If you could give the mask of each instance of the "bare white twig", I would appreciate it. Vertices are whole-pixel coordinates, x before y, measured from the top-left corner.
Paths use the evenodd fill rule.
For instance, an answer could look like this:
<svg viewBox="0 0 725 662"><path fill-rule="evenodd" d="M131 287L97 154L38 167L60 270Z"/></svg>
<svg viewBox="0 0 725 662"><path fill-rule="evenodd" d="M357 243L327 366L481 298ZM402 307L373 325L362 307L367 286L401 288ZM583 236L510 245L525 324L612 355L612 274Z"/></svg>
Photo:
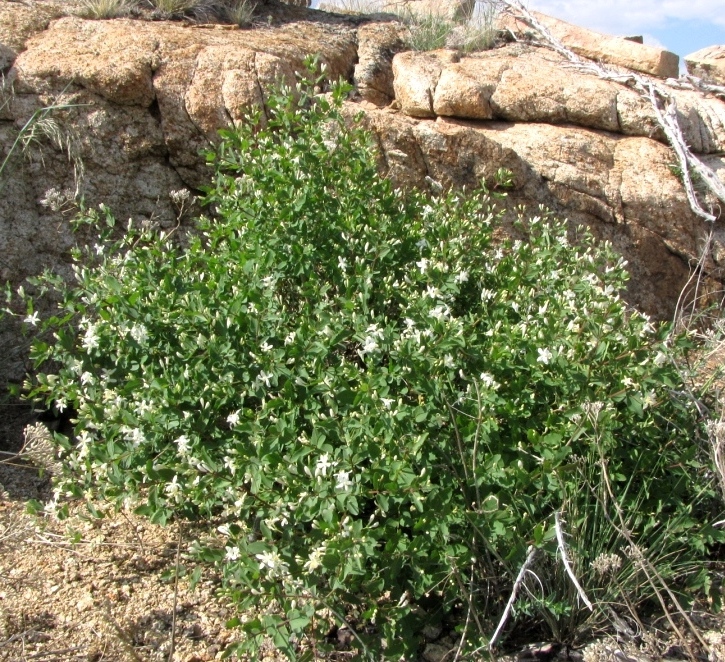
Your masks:
<svg viewBox="0 0 725 662"><path fill-rule="evenodd" d="M576 589L580 597L590 611L593 611L593 606L579 582L573 571L568 557L567 546L563 535L560 514L557 510L555 513L555 528L559 551L561 556L562 562L569 577Z"/></svg>
<svg viewBox="0 0 725 662"><path fill-rule="evenodd" d="M494 633L489 642L489 651L495 647L495 643L504 627L508 619L511 610L515 602L519 590L529 567L533 561L537 550L533 546L529 546L526 560L520 569L504 612Z"/></svg>

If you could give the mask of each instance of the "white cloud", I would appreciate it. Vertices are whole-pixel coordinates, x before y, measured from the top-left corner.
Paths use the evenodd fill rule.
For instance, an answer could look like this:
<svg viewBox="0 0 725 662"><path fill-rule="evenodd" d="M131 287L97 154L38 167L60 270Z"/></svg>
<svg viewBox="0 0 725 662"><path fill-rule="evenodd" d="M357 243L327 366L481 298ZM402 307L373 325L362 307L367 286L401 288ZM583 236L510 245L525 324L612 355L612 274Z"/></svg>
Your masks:
<svg viewBox="0 0 725 662"><path fill-rule="evenodd" d="M607 0L607 2L593 2L589 0L528 0L525 4L529 9L533 9L582 26L608 33L621 35L642 34L654 29L663 27L669 19L682 20L699 20L725 27L725 15L722 10L724 0Z"/></svg>
<svg viewBox="0 0 725 662"><path fill-rule="evenodd" d="M662 42L652 35L644 32L643 37L643 44L659 48L665 49L666 47Z"/></svg>

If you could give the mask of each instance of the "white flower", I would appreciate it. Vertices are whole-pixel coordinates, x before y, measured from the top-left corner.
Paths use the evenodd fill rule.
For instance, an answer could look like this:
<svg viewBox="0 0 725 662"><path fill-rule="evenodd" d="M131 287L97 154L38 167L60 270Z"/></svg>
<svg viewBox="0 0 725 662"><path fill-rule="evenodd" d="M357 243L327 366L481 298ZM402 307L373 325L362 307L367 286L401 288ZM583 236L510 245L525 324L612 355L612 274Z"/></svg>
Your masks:
<svg viewBox="0 0 725 662"><path fill-rule="evenodd" d="M66 408L67 410L67 401L63 398L59 398L61 399L56 400L55 405L59 413L62 413Z"/></svg>
<svg viewBox="0 0 725 662"><path fill-rule="evenodd" d="M229 470L233 477L234 476L236 471L236 467L233 460L234 459L229 456L224 456L224 466Z"/></svg>
<svg viewBox="0 0 725 662"><path fill-rule="evenodd" d="M266 277L261 279L261 281L264 287L269 287L273 285L275 281L275 280L274 276L268 276Z"/></svg>
<svg viewBox="0 0 725 662"><path fill-rule="evenodd" d="M174 475L172 482L168 484L165 488L165 492L173 499L178 500L181 492L181 485L178 484L178 476Z"/></svg>
<svg viewBox="0 0 725 662"><path fill-rule="evenodd" d="M384 408L389 410L394 402L394 399L388 398L380 398L380 399L383 404Z"/></svg>
<svg viewBox="0 0 725 662"><path fill-rule="evenodd" d="M656 399L656 394L654 390L651 390L645 394L644 394L642 402L643 410L656 404L657 400Z"/></svg>
<svg viewBox="0 0 725 662"><path fill-rule="evenodd" d="M338 256L338 265L341 270L344 271L348 268L348 264L347 260L343 257L342 256Z"/></svg>
<svg viewBox="0 0 725 662"><path fill-rule="evenodd" d="M90 372L86 371L87 372L83 372L80 378L82 386L83 385L88 385L88 384L92 385L94 382L94 378L92 374Z"/></svg>
<svg viewBox="0 0 725 662"><path fill-rule="evenodd" d="M442 304L437 306L429 311L429 315L434 318L441 321L447 318L450 314L450 310L446 304Z"/></svg>
<svg viewBox="0 0 725 662"><path fill-rule="evenodd" d="M371 336L380 339L382 338L384 334L383 330L379 328L378 324L372 324L368 326L366 332Z"/></svg>
<svg viewBox="0 0 725 662"><path fill-rule="evenodd" d="M455 364L452 355L448 354L446 355L445 355L443 363L445 367L451 369L455 369Z"/></svg>
<svg viewBox="0 0 725 662"><path fill-rule="evenodd" d="M307 572L311 572L322 566L322 560L324 557L326 550L324 546L320 546L311 552L309 556L308 561L305 562L303 567Z"/></svg>
<svg viewBox="0 0 725 662"><path fill-rule="evenodd" d="M537 361L544 364L548 364L551 360L553 358L553 354L551 352L548 348L538 348L538 356Z"/></svg>
<svg viewBox="0 0 725 662"><path fill-rule="evenodd" d="M350 472L346 471L340 471L334 475L337 481L336 485L336 489L345 491L349 489L353 484L350 478Z"/></svg>
<svg viewBox="0 0 725 662"><path fill-rule="evenodd" d="M26 317L23 321L26 323L31 325L35 327L38 323L40 321L39 318L37 311L35 311L30 315Z"/></svg>
<svg viewBox="0 0 725 662"><path fill-rule="evenodd" d="M239 422L240 418L240 411L238 410L228 415L227 419L226 419L229 424L232 428L236 426Z"/></svg>
<svg viewBox="0 0 725 662"><path fill-rule="evenodd" d="M288 572L288 565L284 562L276 551L271 552L264 552L256 555L256 557L260 563L260 569L268 568L269 574L272 577L287 574Z"/></svg>
<svg viewBox="0 0 725 662"><path fill-rule="evenodd" d="M143 344L147 341L148 337L148 333L146 327L142 324L136 324L130 329L130 334L135 341L139 344Z"/></svg>
<svg viewBox="0 0 725 662"><path fill-rule="evenodd" d="M284 342L285 346L287 346L293 343L296 337L296 332L292 331L294 332L289 333L285 339Z"/></svg>
<svg viewBox="0 0 725 662"><path fill-rule="evenodd" d="M329 461L329 454L323 454L318 460L316 465L315 472L315 477L320 476L326 476L327 470L335 465Z"/></svg>
<svg viewBox="0 0 725 662"><path fill-rule="evenodd" d="M173 442L178 445L178 453L183 456L188 455L190 450L190 441L186 435L182 435Z"/></svg>
<svg viewBox="0 0 725 662"><path fill-rule="evenodd" d="M439 298L441 294L439 289L433 286L428 286L425 293L425 296L429 298L434 299Z"/></svg>
<svg viewBox="0 0 725 662"><path fill-rule="evenodd" d="M83 347L87 350L98 348L99 344L99 339L96 333L96 325L90 325L85 332L84 337L82 343Z"/></svg>
<svg viewBox="0 0 725 662"><path fill-rule="evenodd" d="M483 288L481 292L481 300L483 301L487 301L493 299L495 296L495 292L489 289L485 288Z"/></svg>
<svg viewBox="0 0 725 662"><path fill-rule="evenodd" d="M428 259L424 258L423 257L420 261L416 262L421 274L425 274L429 266L430 262Z"/></svg>
<svg viewBox="0 0 725 662"><path fill-rule="evenodd" d="M469 279L469 272L466 270L462 270L455 276L454 280L455 282L460 284L461 283L467 282Z"/></svg>
<svg viewBox="0 0 725 662"><path fill-rule="evenodd" d="M272 350L273 346L267 342L263 342L260 348L262 352L266 353Z"/></svg>
<svg viewBox="0 0 725 662"><path fill-rule="evenodd" d="M428 245L428 243L426 239L422 238L416 244L417 247L421 250L425 249ZM431 207L427 207L429 208L431 213L434 211Z"/></svg>
<svg viewBox="0 0 725 662"><path fill-rule="evenodd" d="M263 369L258 376L257 380L259 383L263 383L268 389L272 383L270 381L273 376L273 373L266 373Z"/></svg>
<svg viewBox="0 0 725 662"><path fill-rule="evenodd" d="M225 559L230 561L234 561L239 559L241 554L239 548L235 547L228 546L224 549L226 549Z"/></svg>
<svg viewBox="0 0 725 662"><path fill-rule="evenodd" d="M500 386L489 373L481 373L480 378L481 381L484 386L492 390L496 390Z"/></svg>
<svg viewBox="0 0 725 662"><path fill-rule="evenodd" d="M144 443L146 440L145 436L141 430L137 428L132 429L127 429L126 434L126 439L132 443L134 447L137 447Z"/></svg>
<svg viewBox="0 0 725 662"><path fill-rule="evenodd" d="M378 349L380 347L376 341L371 335L365 338L362 349L361 348L361 353L365 354L370 353Z"/></svg>

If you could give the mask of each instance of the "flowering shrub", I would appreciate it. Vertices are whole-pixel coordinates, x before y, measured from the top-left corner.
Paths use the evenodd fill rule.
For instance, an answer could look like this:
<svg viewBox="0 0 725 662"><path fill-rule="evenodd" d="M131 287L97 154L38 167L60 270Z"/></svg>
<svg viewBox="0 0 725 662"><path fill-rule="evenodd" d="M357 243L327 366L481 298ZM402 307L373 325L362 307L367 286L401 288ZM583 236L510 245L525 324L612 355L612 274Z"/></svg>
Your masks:
<svg viewBox="0 0 725 662"><path fill-rule="evenodd" d="M695 414L671 396L680 379L669 358L675 350L643 315L629 311L618 295L626 280L623 261L582 231L570 241L565 224L544 213L518 223L523 240L494 243L491 235L500 218L486 189L429 198L418 192L402 193L378 175L371 138L339 116L344 86L317 98L303 84L294 94L283 90L272 99L263 129L256 118L223 135L211 162L216 175L206 194L211 213L186 240L130 227L118 242L103 237L93 249L78 253L74 287L48 280L63 296L58 317L42 323L29 307L27 322L54 329L53 341L35 343L33 359L58 369L36 375L31 394L60 410L70 406L78 413L74 439L58 438L69 476L55 492L114 501L163 523L172 517L215 519L221 542L194 544L199 558L222 567L226 593L240 609L241 642L228 652L252 651L266 635L292 659L305 650L324 651L332 626L349 626L354 650L371 659L413 659L422 625L458 608L477 634L466 633L473 647L491 634L530 546L540 551L542 572L560 572L554 517L560 513L573 546L568 555L593 597L619 577L636 577L637 563L625 554L626 535L641 543L672 521L680 527L667 562L701 559L712 531L705 526L710 488L696 442ZM519 616L541 613L555 624L589 618L565 579L521 603ZM603 533L590 516L597 510L625 523L628 531ZM87 212L84 220L111 228L116 224L108 208ZM612 494L602 493L604 471Z"/></svg>

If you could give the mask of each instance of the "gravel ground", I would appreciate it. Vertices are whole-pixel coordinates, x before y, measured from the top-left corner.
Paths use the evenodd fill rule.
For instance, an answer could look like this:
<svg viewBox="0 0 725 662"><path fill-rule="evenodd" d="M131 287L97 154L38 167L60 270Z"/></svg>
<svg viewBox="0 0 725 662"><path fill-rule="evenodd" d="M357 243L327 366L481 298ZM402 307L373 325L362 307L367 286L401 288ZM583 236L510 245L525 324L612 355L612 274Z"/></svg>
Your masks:
<svg viewBox="0 0 725 662"><path fill-rule="evenodd" d="M217 659L235 634L224 626L231 613L215 595L219 579L208 570L193 591L186 579L180 579L176 595L173 579L179 539L177 526L161 528L133 515L119 514L97 519L90 517L82 505L73 506L70 517L62 522L25 513L26 500L46 496L47 482L38 478L35 469L0 464L0 587L0 660L161 661L198 662ZM188 533L181 546L182 553L194 534ZM175 651L169 659L173 638ZM176 602L176 625L172 621Z"/></svg>

